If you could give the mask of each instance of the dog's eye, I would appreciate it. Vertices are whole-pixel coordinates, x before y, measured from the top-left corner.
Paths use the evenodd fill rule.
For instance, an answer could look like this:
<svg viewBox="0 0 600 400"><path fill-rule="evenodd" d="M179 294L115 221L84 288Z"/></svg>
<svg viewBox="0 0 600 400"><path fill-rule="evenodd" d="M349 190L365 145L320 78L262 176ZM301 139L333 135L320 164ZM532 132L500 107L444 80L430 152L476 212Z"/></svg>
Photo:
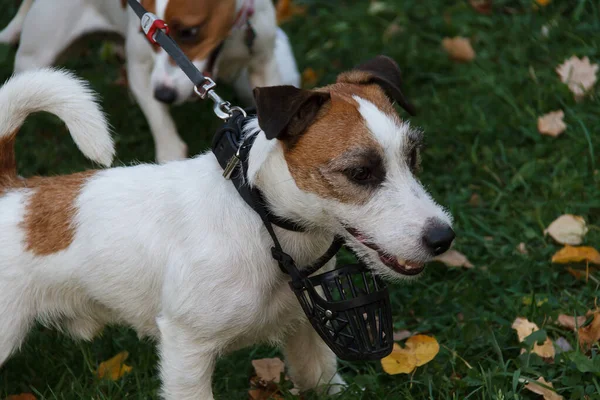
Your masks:
<svg viewBox="0 0 600 400"><path fill-rule="evenodd" d="M359 183L364 183L371 180L373 176L371 170L368 168L364 167L360 167L358 168L353 168L348 170L347 172L347 176L352 180Z"/></svg>
<svg viewBox="0 0 600 400"><path fill-rule="evenodd" d="M193 27L185 28L181 28L175 29L175 37L177 41L184 43L193 43L198 41L200 32L200 26L195 26Z"/></svg>

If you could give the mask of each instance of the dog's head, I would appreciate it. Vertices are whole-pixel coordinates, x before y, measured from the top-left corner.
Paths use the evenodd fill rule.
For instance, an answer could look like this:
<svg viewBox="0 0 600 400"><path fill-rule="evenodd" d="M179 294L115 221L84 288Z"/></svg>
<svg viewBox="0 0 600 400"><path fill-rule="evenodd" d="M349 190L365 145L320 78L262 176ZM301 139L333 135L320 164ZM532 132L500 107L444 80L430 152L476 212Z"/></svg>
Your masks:
<svg viewBox="0 0 600 400"><path fill-rule="evenodd" d="M199 70L211 76L215 65L218 47L229 34L233 26L236 13L236 0L141 0L142 5L149 11L154 13L168 24L170 31L170 35ZM161 48L155 47L153 70L151 76L151 83L156 99L169 104L173 103L178 104L187 100L192 96L193 87L188 78L169 55Z"/></svg>
<svg viewBox="0 0 600 400"><path fill-rule="evenodd" d="M339 75L336 83L316 90L303 90L288 86L258 88L254 91L257 108L258 124L265 134L257 137L268 150L250 154L249 179L264 192L275 213L303 222L309 226L327 229L345 237L349 246L369 265L383 275L394 278L418 275L423 269L423 264L449 248L454 238L450 215L432 199L416 177L420 167L419 149L423 138L423 131L411 127L396 114L392 100L412 113L413 109L400 91L400 71L394 60L380 56L350 71Z"/></svg>

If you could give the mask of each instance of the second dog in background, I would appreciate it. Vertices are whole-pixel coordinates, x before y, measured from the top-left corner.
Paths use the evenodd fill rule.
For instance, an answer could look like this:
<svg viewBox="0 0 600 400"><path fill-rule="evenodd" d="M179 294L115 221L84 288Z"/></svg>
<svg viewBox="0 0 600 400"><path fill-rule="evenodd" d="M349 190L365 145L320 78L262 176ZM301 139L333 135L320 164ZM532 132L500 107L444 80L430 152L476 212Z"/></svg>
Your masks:
<svg viewBox="0 0 600 400"><path fill-rule="evenodd" d="M157 161L162 162L187 157L187 147L179 135L175 124L168 110L168 104L180 104L193 97L193 85L163 49L152 47L141 31L138 17L127 8L127 0L24 0L13 20L0 34L0 42L20 44L15 59L15 73L53 65L74 41L88 34L99 32L115 33L124 37L128 79L131 90L147 119L155 141ZM259 86L291 85L299 87L300 77L287 35L277 27L274 7L271 0L141 0L142 5L167 23L172 37L201 72L207 75L232 83L241 99L248 104L252 103L252 88Z"/></svg>

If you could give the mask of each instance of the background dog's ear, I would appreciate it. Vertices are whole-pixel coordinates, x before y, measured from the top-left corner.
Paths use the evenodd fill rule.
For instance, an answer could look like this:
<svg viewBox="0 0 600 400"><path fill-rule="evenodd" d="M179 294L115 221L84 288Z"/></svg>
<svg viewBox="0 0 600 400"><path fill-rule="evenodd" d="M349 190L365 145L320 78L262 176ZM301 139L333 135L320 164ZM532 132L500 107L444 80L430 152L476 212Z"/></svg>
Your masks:
<svg viewBox="0 0 600 400"><path fill-rule="evenodd" d="M356 67L352 70L341 74L337 77L337 82L341 82L359 84L376 84L380 86L389 98L395 101L411 115L415 115L415 107L406 99L401 90L401 72L399 67L394 60L386 56L380 55Z"/></svg>
<svg viewBox="0 0 600 400"><path fill-rule="evenodd" d="M311 125L321 108L330 98L330 93L300 89L293 86L274 86L268 87L255 88L253 92L256 105L259 125L266 135L267 139L277 139L287 141L295 139Z"/></svg>

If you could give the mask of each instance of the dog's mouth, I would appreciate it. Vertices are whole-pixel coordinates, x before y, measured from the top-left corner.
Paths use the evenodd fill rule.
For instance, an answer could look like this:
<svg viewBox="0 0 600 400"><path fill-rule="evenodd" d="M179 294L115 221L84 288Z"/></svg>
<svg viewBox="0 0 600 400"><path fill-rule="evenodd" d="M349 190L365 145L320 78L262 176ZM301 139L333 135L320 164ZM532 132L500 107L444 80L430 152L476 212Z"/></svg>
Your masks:
<svg viewBox="0 0 600 400"><path fill-rule="evenodd" d="M355 238L359 242L366 247L377 252L379 258L382 263L394 271L407 276L414 276L419 274L423 271L425 267L424 263L402 259L388 254L383 251L376 245L372 243L361 233L355 229L346 227L347 232Z"/></svg>

